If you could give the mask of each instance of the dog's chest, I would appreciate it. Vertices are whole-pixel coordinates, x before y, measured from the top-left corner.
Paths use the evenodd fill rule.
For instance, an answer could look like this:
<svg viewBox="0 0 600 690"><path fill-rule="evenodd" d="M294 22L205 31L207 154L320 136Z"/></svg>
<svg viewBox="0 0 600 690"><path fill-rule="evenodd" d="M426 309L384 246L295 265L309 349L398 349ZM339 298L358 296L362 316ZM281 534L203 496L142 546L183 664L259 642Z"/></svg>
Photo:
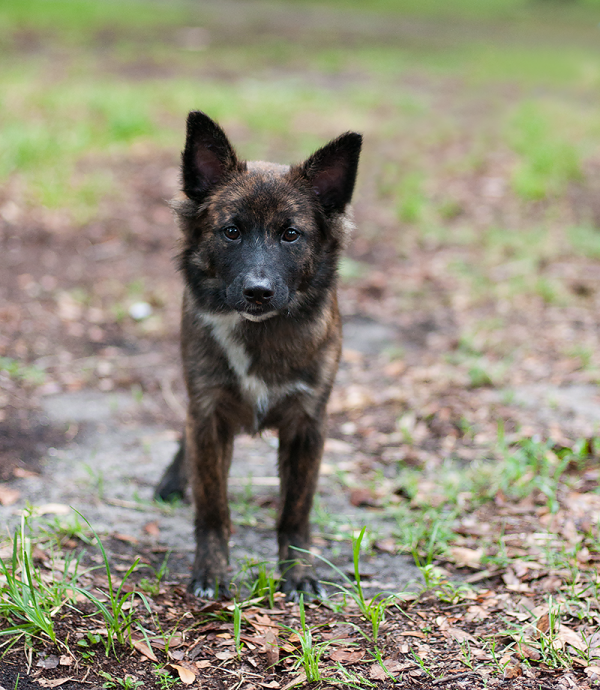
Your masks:
<svg viewBox="0 0 600 690"><path fill-rule="evenodd" d="M245 346L240 340L236 332L240 322L240 316L236 313L224 315L202 314L201 318L210 328L213 336L223 350L227 358L230 368L237 378L243 396L246 402L253 408L256 421L260 422L265 416L271 407L288 395L300 392L308 393L312 392L312 388L302 381L293 380L275 384L267 384L262 377L249 373L252 362L251 358Z"/></svg>

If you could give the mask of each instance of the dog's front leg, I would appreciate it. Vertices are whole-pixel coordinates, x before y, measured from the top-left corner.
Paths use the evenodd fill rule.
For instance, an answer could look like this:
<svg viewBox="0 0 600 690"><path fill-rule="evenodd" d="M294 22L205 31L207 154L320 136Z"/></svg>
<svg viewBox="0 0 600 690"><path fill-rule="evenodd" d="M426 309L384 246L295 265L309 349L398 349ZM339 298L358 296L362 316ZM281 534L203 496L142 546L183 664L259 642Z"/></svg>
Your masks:
<svg viewBox="0 0 600 690"><path fill-rule="evenodd" d="M189 470L190 480L196 511L196 553L189 590L198 597L207 598L228 594L228 542L230 534L230 517L227 496L227 479L232 456L234 431L225 419L221 418L216 412L209 416L196 415L190 408L186 429L186 460Z"/></svg>
<svg viewBox="0 0 600 690"><path fill-rule="evenodd" d="M303 415L298 421L281 427L279 431L279 466L281 490L280 512L278 523L278 534L280 567L283 579L282 590L287 593L289 598L296 599L302 591L310 596L320 596L324 595L312 567L312 560L306 552L310 547L310 535L309 516L317 484L319 468L324 446L325 432L323 420L310 418Z"/></svg>

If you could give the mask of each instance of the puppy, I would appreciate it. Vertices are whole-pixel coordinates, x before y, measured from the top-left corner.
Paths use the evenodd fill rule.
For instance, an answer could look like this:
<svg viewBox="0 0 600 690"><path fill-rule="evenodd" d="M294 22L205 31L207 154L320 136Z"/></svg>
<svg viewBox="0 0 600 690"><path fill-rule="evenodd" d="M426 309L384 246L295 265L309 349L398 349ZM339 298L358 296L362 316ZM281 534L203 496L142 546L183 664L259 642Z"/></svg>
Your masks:
<svg viewBox="0 0 600 690"><path fill-rule="evenodd" d="M235 434L242 430L255 433L267 428L277 429L279 437L280 504L277 528L282 589L291 598L322 594L306 551L310 548L309 519L326 433L326 406L338 367L341 348L341 325L336 294L338 258L352 230L348 206L354 188L362 139L358 133L343 133L300 164L291 166L239 160L224 131L205 114L196 110L188 115L186 144L182 156L183 193L171 203L184 237L179 266L185 281L182 316L181 349L189 403L183 443L156 490L156 497L165 500L182 495L190 482L196 511L196 551L189 591L204 599L227 593L230 522L227 482Z"/></svg>

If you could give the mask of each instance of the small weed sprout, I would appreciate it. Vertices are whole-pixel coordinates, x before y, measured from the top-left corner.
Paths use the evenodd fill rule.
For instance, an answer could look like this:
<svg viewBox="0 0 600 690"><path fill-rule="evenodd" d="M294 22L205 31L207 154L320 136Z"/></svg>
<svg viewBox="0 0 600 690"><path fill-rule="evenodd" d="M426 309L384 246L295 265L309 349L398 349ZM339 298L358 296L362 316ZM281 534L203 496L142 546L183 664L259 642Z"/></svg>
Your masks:
<svg viewBox="0 0 600 690"><path fill-rule="evenodd" d="M4 585L0 590L3 595L0 599L0 617L6 618L12 625L0 631L0 635L16 635L15 643L22 636L29 637L44 633L53 643L57 642L52 619L65 602L65 593L62 584L46 584L34 565L31 553L31 543L26 534L26 518L22 517L20 529L14 535L12 545L12 556L10 562L0 558L0 571L5 581Z"/></svg>
<svg viewBox="0 0 600 690"><path fill-rule="evenodd" d="M241 641L241 629L242 615L241 608L238 602L234 600L233 607L234 629L234 636L235 648L239 659L241 653L242 644Z"/></svg>
<svg viewBox="0 0 600 690"><path fill-rule="evenodd" d="M149 614L152 614L151 608L144 594L135 591L123 593L123 587L139 563L138 557L123 576L120 586L115 589L107 554L99 537L86 518L78 513L90 528L100 549L107 578L107 591L109 599L108 605L90 592L80 587L74 589L92 602L103 616L107 632L107 640L105 644L106 655L108 656L110 650L115 651L115 641L122 645L131 637L131 627L134 620L134 608L125 606L137 596L145 606Z"/></svg>
<svg viewBox="0 0 600 690"><path fill-rule="evenodd" d="M302 667L306 676L306 683L317 682L323 680L327 680L321 673L320 665L322 656L333 641L317 642L314 641L312 630L306 623L305 615L304 598L303 594L300 594L299 606L300 614L301 631L294 630L284 625L287 629L296 634L300 642L300 650L290 656L294 659L293 669L296 670Z"/></svg>
<svg viewBox="0 0 600 690"><path fill-rule="evenodd" d="M98 671L99 675L106 679L106 681L102 687L108 689L116 688L120 687L124 690L133 690L144 685L142 681L136 679L128 674L121 679L115 677L104 671Z"/></svg>
<svg viewBox="0 0 600 690"><path fill-rule="evenodd" d="M155 577L154 581L148 578L141 578L139 585L144 592L153 597L157 596L159 594L161 582L168 570L167 565L170 552L168 552L165 556L161 564L157 570L151 567L153 566L148 566L154 573Z"/></svg>

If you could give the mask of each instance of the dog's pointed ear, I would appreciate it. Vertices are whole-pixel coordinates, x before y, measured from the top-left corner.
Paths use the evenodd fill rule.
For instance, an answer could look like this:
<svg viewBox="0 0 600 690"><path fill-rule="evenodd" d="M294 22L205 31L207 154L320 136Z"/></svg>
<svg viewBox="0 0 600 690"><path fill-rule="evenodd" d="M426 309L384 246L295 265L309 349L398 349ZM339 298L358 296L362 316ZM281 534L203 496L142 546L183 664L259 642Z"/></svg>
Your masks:
<svg viewBox="0 0 600 690"><path fill-rule="evenodd" d="M352 132L347 132L318 150L296 169L303 177L307 179L318 198L326 214L337 213L342 213L351 199L355 183L362 142L362 135Z"/></svg>
<svg viewBox="0 0 600 690"><path fill-rule="evenodd" d="M201 202L210 190L220 183L229 173L238 167L238 161L234 150L223 130L209 117L201 111L191 111L187 119L187 129L185 149L182 154L182 164L183 192L191 199Z"/></svg>

